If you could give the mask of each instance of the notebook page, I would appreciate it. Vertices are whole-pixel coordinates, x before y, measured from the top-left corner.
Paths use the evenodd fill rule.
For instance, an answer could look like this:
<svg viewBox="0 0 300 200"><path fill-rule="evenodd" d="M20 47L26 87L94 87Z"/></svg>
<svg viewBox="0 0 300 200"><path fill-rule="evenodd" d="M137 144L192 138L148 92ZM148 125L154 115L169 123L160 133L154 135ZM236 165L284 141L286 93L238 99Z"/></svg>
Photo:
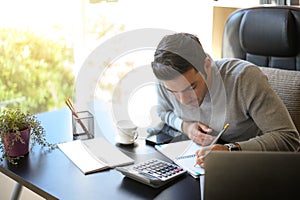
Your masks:
<svg viewBox="0 0 300 200"><path fill-rule="evenodd" d="M98 138L87 140L82 141L84 145L86 148L94 158L105 163L110 167L112 168L118 166L126 165L134 163L134 160L129 157L122 152L116 147L110 143L105 139L101 137L98 137Z"/></svg>
<svg viewBox="0 0 300 200"><path fill-rule="evenodd" d="M93 172L108 168L108 165L104 163L101 161L94 159L94 158L85 148L80 140L76 140L74 141L68 142L60 144L58 144L59 149L80 169L84 174L92 173Z"/></svg>
<svg viewBox="0 0 300 200"><path fill-rule="evenodd" d="M204 169L199 166L194 166L196 162L196 158L195 153L198 150L202 148L203 147L199 145L190 140L186 140L188 141L183 141L179 142L166 144L162 145L156 145L155 148L163 154L172 160L178 165L180 166L189 172L193 177L198 178L200 174L201 175L204 174Z"/></svg>
<svg viewBox="0 0 300 200"><path fill-rule="evenodd" d="M184 140L186 141L181 141L179 142L166 144L160 145L155 145L155 148L164 155L170 159L174 161L176 157L177 157L184 154L189 148L191 144L191 140Z"/></svg>
<svg viewBox="0 0 300 200"><path fill-rule="evenodd" d="M196 161L196 157L194 153L192 156L179 157L174 160L174 162L180 166L185 169L192 175L196 178L201 175L204 175L205 172L203 168L202 168L198 165L195 166Z"/></svg>

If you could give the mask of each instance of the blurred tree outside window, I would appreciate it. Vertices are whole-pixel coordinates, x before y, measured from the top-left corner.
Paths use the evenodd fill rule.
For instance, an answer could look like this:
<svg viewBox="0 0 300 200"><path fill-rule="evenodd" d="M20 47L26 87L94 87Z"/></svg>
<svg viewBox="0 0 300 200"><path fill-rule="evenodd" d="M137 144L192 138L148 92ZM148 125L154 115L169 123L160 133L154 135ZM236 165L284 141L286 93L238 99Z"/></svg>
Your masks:
<svg viewBox="0 0 300 200"><path fill-rule="evenodd" d="M91 4L86 0L73 2L72 0L60 0L48 1L28 0L24 2L20 0L14 2L2 2L0 10L2 11L1 16L8 19L0 22L0 107L17 107L34 114L37 113L56 109L65 106L64 100L67 96L73 99L75 90L75 79L81 63L88 54L92 51L99 40L109 34L113 35L119 33L124 29L123 25L114 26L114 24L106 20L104 16L94 8L93 13L89 10L97 4ZM78 57L83 60L78 61Z"/></svg>
<svg viewBox="0 0 300 200"><path fill-rule="evenodd" d="M10 107L19 107L24 110L34 113L50 110L61 107L64 103L64 98L67 96L72 97L74 90L74 77L72 73L71 67L74 61L73 54L73 49L67 47L64 39L57 41L44 38L29 30L7 29L0 29L0 100L1 106Z"/></svg>

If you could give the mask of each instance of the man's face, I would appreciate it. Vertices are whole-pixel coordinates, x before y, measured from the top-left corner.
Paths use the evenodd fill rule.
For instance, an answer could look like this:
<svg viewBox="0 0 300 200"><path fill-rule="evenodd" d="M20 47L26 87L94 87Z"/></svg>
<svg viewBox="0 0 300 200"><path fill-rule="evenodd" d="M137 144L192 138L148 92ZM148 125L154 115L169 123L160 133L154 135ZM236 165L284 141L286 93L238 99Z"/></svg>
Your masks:
<svg viewBox="0 0 300 200"><path fill-rule="evenodd" d="M202 103L205 96L208 90L207 86L204 79L202 75L194 69L191 69L185 73L171 80L167 80L163 81L163 83L166 89L173 94L180 103L187 106L187 107L192 108L199 107Z"/></svg>

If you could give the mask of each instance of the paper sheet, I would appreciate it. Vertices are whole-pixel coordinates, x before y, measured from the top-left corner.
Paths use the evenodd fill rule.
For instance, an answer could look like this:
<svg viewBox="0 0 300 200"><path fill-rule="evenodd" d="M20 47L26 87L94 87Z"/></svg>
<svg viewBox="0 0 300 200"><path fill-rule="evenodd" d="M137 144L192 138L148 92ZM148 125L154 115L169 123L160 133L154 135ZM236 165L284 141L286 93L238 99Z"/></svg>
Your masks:
<svg viewBox="0 0 300 200"><path fill-rule="evenodd" d="M178 165L186 170L193 176L197 178L205 173L204 169L199 166L198 165L194 167L196 160L195 152L203 147L199 145L190 140L185 140L187 141L181 141L179 142L160 145L156 145L155 148L164 155L166 156L173 161Z"/></svg>

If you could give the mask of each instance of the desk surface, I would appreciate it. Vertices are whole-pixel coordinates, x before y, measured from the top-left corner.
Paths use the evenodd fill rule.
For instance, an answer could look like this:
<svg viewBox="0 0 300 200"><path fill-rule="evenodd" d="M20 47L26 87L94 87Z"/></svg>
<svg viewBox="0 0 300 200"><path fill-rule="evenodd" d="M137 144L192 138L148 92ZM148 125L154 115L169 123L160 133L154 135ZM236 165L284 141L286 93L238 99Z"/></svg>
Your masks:
<svg viewBox="0 0 300 200"><path fill-rule="evenodd" d="M113 169L108 170L88 175L85 175L58 149L48 152L37 144L29 154L20 160L17 166L8 164L6 161L0 162L0 171L29 189L47 199L62 199L66 200L87 199L91 200L96 199L200 199L200 193L199 180L195 179L187 174L177 181L158 189L155 189L125 177L119 172ZM46 130L47 140L50 142L58 143L72 140L71 125L71 112L66 108L57 110L36 115ZM144 139L139 139L135 145L131 146L118 146L118 148L138 162L152 158L158 158L164 160L169 160L159 153L155 151L153 147L146 145ZM98 123L95 123L96 136L99 129ZM109 132L114 130L105 130Z"/></svg>

